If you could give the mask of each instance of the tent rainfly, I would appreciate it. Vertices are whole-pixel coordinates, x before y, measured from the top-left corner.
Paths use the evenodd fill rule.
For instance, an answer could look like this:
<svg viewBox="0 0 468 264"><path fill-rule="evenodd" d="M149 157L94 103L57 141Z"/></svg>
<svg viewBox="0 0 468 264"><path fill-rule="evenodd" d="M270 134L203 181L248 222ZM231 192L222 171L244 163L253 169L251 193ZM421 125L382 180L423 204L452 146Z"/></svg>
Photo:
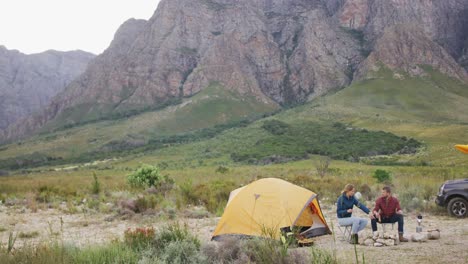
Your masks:
<svg viewBox="0 0 468 264"><path fill-rule="evenodd" d="M468 154L468 145L455 145L455 148L462 152L466 154Z"/></svg>
<svg viewBox="0 0 468 264"><path fill-rule="evenodd" d="M258 180L238 189L232 191L230 195L229 200L222 216L213 234L212 240L217 240L227 235L268 237L278 239L282 230L290 230L295 227L301 230L302 234L308 238L328 234L332 234L323 216L316 194L306 189L280 179L272 178L266 178Z"/></svg>

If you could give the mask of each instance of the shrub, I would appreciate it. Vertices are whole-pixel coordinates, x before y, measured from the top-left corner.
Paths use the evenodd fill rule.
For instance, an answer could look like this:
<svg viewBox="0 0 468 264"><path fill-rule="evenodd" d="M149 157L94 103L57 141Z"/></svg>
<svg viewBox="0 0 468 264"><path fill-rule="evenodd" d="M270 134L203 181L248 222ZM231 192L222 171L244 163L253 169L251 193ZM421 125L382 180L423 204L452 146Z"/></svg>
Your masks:
<svg viewBox="0 0 468 264"><path fill-rule="evenodd" d="M182 226L177 223L166 226L159 230L155 235L148 250L143 253L143 259L138 263L206 263L205 257L200 254L200 242L198 238L189 233L187 225Z"/></svg>
<svg viewBox="0 0 468 264"><path fill-rule="evenodd" d="M136 252L122 243L115 242L105 246L91 247L82 249L76 248L71 249L67 250L66 254L71 261L62 262L58 261L53 263L117 263L134 264L138 263L138 252ZM51 263L49 262L42 262L45 263Z"/></svg>
<svg viewBox="0 0 468 264"><path fill-rule="evenodd" d="M188 226L186 225L181 226L178 222L174 224L171 224L164 227L158 232L157 232L153 241L153 246L156 250L161 251L171 242L184 241L188 241L196 245L199 250L200 246L200 242L197 237L190 234L188 230Z"/></svg>
<svg viewBox="0 0 468 264"><path fill-rule="evenodd" d="M175 264L186 264L191 263L195 264L200 263L206 263L206 257L201 254L199 250L199 246L198 246L190 241L178 241L169 243L159 258L162 263Z"/></svg>
<svg viewBox="0 0 468 264"><path fill-rule="evenodd" d="M194 187L191 179L189 179L180 184L179 187L179 193L177 201L177 207L180 209L188 204L190 204L194 205L198 203L198 199L194 192Z"/></svg>
<svg viewBox="0 0 468 264"><path fill-rule="evenodd" d="M91 190L93 194L99 194L101 190L99 181L98 180L97 176L95 172L93 172L93 179L94 179Z"/></svg>
<svg viewBox="0 0 468 264"><path fill-rule="evenodd" d="M140 188L145 187L154 187L159 190L165 192L173 188L174 181L166 175L164 176L161 174L160 169L156 166L147 165L143 165L143 166L133 173L128 175L127 180L132 187L136 187Z"/></svg>
<svg viewBox="0 0 468 264"><path fill-rule="evenodd" d="M217 173L224 174L228 172L229 170L227 167L223 166L219 166L216 170L215 172Z"/></svg>
<svg viewBox="0 0 468 264"><path fill-rule="evenodd" d="M278 241L271 239L255 238L245 242L242 247L242 251L248 258L252 262L260 264L270 264L270 263L274 264L276 263L281 264L286 263L286 256L281 245Z"/></svg>
<svg viewBox="0 0 468 264"><path fill-rule="evenodd" d="M133 230L130 228L127 229L124 234L124 243L129 246L133 249L140 250L149 247L149 246L153 240L155 235L155 231L154 228L150 227L148 228L136 228Z"/></svg>
<svg viewBox="0 0 468 264"><path fill-rule="evenodd" d="M147 195L149 196L140 196L136 199L135 204L135 211L136 213L140 213L144 212L149 209L153 209L157 206L156 205L160 203L162 198L161 196L151 195Z"/></svg>
<svg viewBox="0 0 468 264"><path fill-rule="evenodd" d="M324 264L334 264L338 263L335 256L330 252L325 250L314 247L311 248L311 253L312 259L311 263Z"/></svg>
<svg viewBox="0 0 468 264"><path fill-rule="evenodd" d="M331 162L331 159L328 157L321 157L315 164L316 170L318 174L321 178L324 178L327 173L329 169L329 166Z"/></svg>
<svg viewBox="0 0 468 264"><path fill-rule="evenodd" d="M278 120L272 119L274 120L269 120L264 122L262 126L263 129L269 132L274 135L281 135L286 133L289 128L289 125L286 123Z"/></svg>
<svg viewBox="0 0 468 264"><path fill-rule="evenodd" d="M45 186L40 186L38 190L39 193L37 199L39 202L43 202L47 203L52 201L53 197L57 196L59 194L59 190L55 187L44 185Z"/></svg>
<svg viewBox="0 0 468 264"><path fill-rule="evenodd" d="M378 183L391 183L391 176L389 172L385 170L377 169L374 173L372 177L376 179Z"/></svg>
<svg viewBox="0 0 468 264"><path fill-rule="evenodd" d="M236 260L240 258L242 254L241 241L236 237L228 237L219 242L213 243L207 243L203 245L201 250L206 257L209 263L232 263Z"/></svg>
<svg viewBox="0 0 468 264"><path fill-rule="evenodd" d="M224 207L228 200L230 192L237 187L233 181L215 180L210 182L206 184L202 184L198 185L194 188L194 195L197 199L196 200L201 202L205 206L209 212L214 213L218 215L222 214Z"/></svg>
<svg viewBox="0 0 468 264"><path fill-rule="evenodd" d="M19 238L34 238L39 236L39 232L37 231L34 231L30 232L20 232L18 235Z"/></svg>
<svg viewBox="0 0 468 264"><path fill-rule="evenodd" d="M373 199L372 191L371 187L367 184L362 184L359 188L359 190L362 194L365 199L368 200L368 201Z"/></svg>

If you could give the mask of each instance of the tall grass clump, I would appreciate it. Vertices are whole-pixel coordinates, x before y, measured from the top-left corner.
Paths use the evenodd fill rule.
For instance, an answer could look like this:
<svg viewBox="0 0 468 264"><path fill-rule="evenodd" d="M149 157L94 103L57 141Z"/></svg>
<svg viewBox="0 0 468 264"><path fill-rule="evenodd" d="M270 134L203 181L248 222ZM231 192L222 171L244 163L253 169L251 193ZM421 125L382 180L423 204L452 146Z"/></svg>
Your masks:
<svg viewBox="0 0 468 264"><path fill-rule="evenodd" d="M187 205L201 205L205 206L208 211L217 215L221 215L228 200L230 192L236 188L237 186L234 181L228 180L223 180L219 179L221 180L216 180L196 185L192 185L191 181L187 181L179 186L179 192L178 207L180 208Z"/></svg>
<svg viewBox="0 0 468 264"><path fill-rule="evenodd" d="M333 256L333 254L326 250L315 247L311 247L310 253L311 255L311 262L309 263L316 264L336 264L338 263L335 256Z"/></svg>
<svg viewBox="0 0 468 264"><path fill-rule="evenodd" d="M108 245L95 247L88 247L83 249L73 248L67 250L67 254L70 261L67 263L105 263L134 264L138 263L139 257L138 253L131 248L122 243L118 242L115 242Z"/></svg>
<svg viewBox="0 0 468 264"><path fill-rule="evenodd" d="M125 231L124 236L124 243L131 248L138 251L144 249L148 248L151 244L153 240L155 235L155 231L154 228L150 227L148 228L136 228L133 230L130 228Z"/></svg>
<svg viewBox="0 0 468 264"><path fill-rule="evenodd" d="M95 172L93 172L93 181L91 191L94 194L99 194L101 190L100 182L99 181Z"/></svg>
<svg viewBox="0 0 468 264"><path fill-rule="evenodd" d="M188 231L188 226L176 223L165 226L156 233L150 246L147 250L143 252L143 257L139 263L206 263L206 257L200 252L201 244L199 239Z"/></svg>
<svg viewBox="0 0 468 264"><path fill-rule="evenodd" d="M37 245L24 245L22 248L13 250L11 253L5 253L4 251L0 251L0 263L5 264L15 264L19 263L38 264L79 264L102 263L109 263L134 264L138 263L139 257L138 253L120 242L114 242L107 245L82 248L71 246L65 246L56 241Z"/></svg>

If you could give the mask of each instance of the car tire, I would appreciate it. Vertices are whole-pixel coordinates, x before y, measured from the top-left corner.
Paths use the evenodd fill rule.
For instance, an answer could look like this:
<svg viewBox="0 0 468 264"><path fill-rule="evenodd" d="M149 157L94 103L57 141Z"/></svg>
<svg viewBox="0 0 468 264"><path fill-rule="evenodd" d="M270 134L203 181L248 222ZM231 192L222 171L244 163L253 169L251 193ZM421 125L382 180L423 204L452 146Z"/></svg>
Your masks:
<svg viewBox="0 0 468 264"><path fill-rule="evenodd" d="M457 197L450 200L447 207L448 213L452 216L460 218L462 218L467 216L468 206L468 201L465 200L465 199Z"/></svg>

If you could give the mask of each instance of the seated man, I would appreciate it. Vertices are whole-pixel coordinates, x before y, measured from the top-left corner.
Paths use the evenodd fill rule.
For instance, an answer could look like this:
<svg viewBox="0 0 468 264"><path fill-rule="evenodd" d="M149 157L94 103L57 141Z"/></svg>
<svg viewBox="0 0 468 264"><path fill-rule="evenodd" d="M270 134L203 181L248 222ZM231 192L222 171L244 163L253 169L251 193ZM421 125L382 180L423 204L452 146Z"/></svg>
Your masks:
<svg viewBox="0 0 468 264"><path fill-rule="evenodd" d="M371 221L372 230L377 232L377 222L382 223L393 223L398 222L399 241L404 242L408 242L408 239L403 237L403 227L404 223L403 214L398 199L392 196L391 189L388 185L382 188L382 196L377 199L375 207L373 213L375 217Z"/></svg>

